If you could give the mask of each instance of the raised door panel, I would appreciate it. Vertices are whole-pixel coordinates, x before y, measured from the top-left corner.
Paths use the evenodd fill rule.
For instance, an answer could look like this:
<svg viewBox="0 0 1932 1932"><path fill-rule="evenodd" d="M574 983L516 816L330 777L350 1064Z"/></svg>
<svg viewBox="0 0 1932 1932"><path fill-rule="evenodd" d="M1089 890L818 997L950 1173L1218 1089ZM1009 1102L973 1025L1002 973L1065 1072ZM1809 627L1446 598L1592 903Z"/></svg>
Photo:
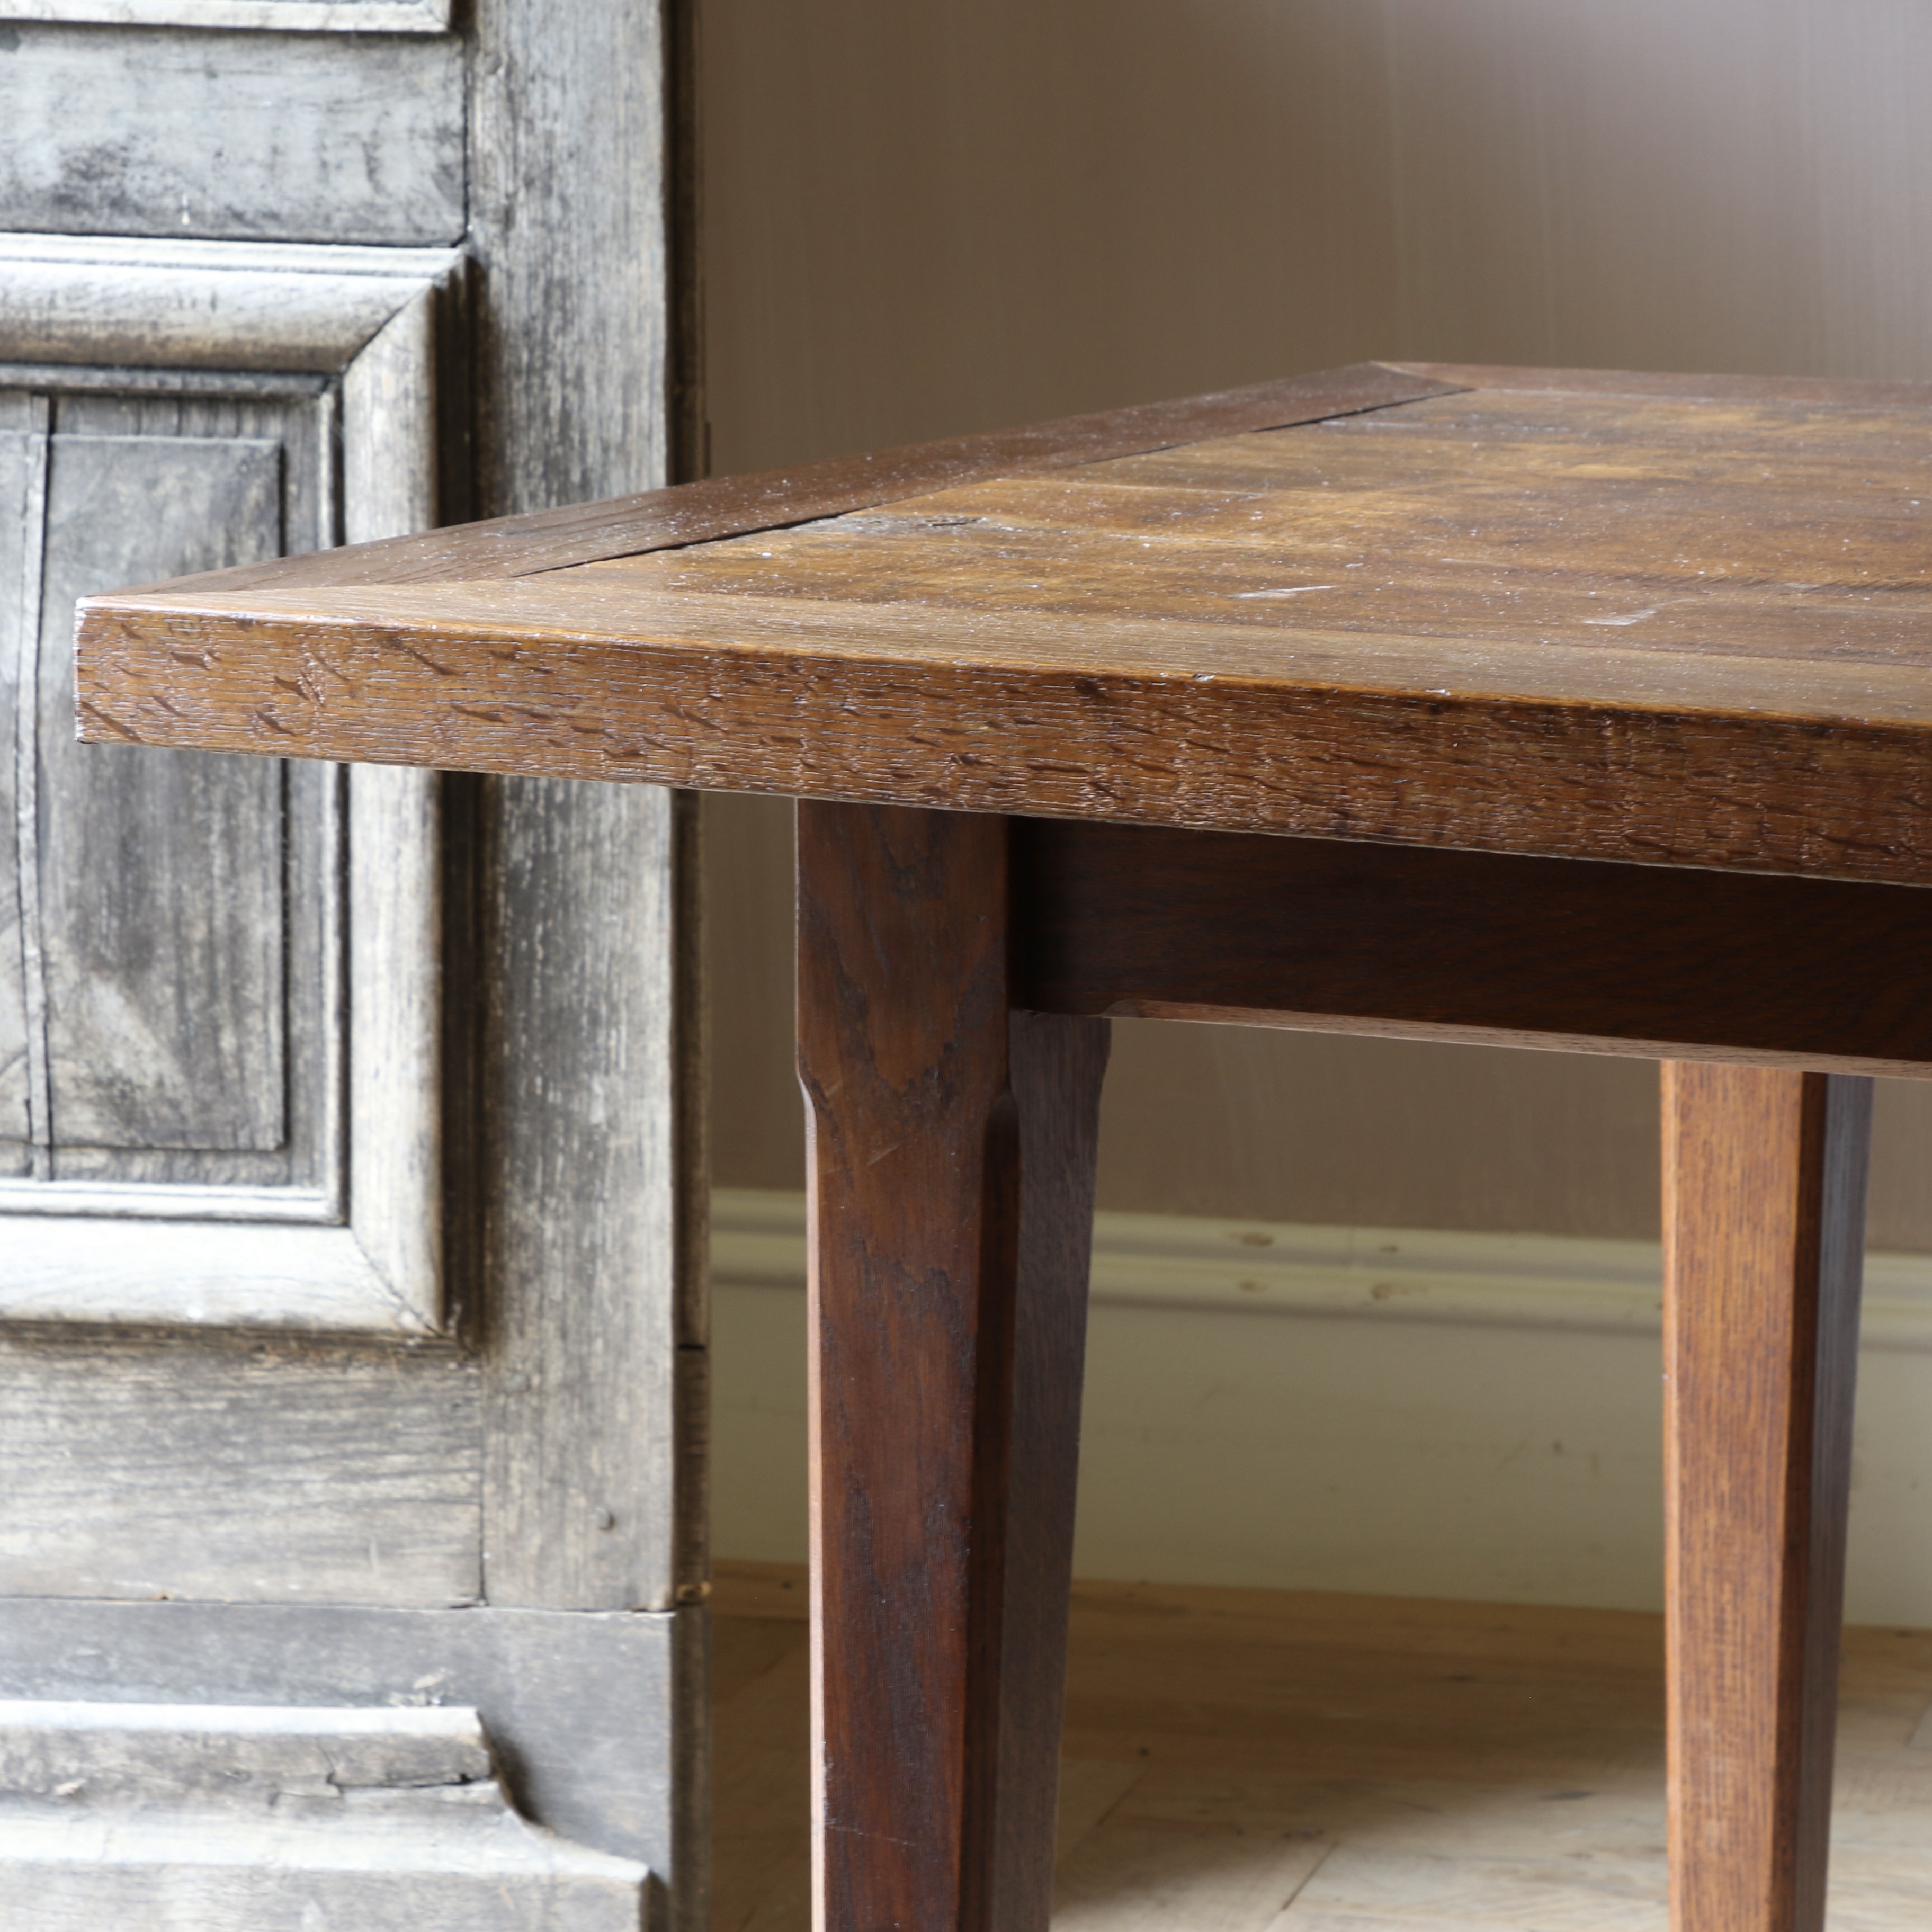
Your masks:
<svg viewBox="0 0 1932 1932"><path fill-rule="evenodd" d="M4 827L15 932L10 991L23 1027L26 1126L14 1118L2 1172L37 1184L0 1184L0 1212L90 1211L111 1206L88 1186L275 1190L284 1211L339 1219L340 1028L334 1006L340 951L341 776L324 770L74 742L70 614L76 595L101 582L267 557L323 534L332 514L322 463L332 398L316 378L296 378L282 394L145 394L142 371L112 374L113 388L69 388L84 372L49 371L44 388L14 392L40 427L21 437L23 515L13 580L0 596L15 611L0 721L15 807ZM122 1202L136 1212L196 1212L192 1199Z"/></svg>
<svg viewBox="0 0 1932 1932"><path fill-rule="evenodd" d="M6 944L0 958L0 1225L10 1265L0 1273L0 1317L428 1336L441 1326L438 790L430 775L182 755L131 745L81 748L72 740L71 611L75 597L108 583L154 578L421 526L434 513L439 322L459 278L457 257L220 244L92 243L29 236L0 246L0 753L8 808L0 825ZM72 352L146 344L148 362L118 368L25 359L53 334ZM264 316L296 368L262 370Z"/></svg>
<svg viewBox="0 0 1932 1932"><path fill-rule="evenodd" d="M185 558L194 569L265 560L282 554L281 442L266 437L56 435L50 441L38 674L38 944L44 987L49 1141L100 1151L160 1149L277 1153L287 1142L283 771L269 762L170 755L139 747L82 748L74 740L71 652L60 647L75 598L92 584L153 580Z"/></svg>

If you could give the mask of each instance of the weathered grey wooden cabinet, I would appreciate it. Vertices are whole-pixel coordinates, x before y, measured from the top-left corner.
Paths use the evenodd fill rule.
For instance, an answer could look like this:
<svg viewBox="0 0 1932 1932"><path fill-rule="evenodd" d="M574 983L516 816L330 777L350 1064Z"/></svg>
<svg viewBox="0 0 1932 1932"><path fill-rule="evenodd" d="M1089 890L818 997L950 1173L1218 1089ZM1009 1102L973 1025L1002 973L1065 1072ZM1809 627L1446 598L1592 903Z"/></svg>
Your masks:
<svg viewBox="0 0 1932 1932"><path fill-rule="evenodd" d="M670 82L682 29L648 0L0 0L0 1872L10 1927L298 1928L694 1926L702 1911L702 1316L697 1247L685 814L669 794L76 746L68 644L73 599L88 590L658 483L672 461Z"/></svg>

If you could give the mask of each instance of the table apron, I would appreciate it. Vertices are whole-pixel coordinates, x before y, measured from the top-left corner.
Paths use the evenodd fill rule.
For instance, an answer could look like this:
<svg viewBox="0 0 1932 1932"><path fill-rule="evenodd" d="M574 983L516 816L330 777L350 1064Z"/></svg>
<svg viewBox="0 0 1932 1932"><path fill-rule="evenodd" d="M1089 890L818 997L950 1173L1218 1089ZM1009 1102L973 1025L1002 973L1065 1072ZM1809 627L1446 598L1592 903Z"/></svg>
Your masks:
<svg viewBox="0 0 1932 1932"><path fill-rule="evenodd" d="M1918 982L1932 952L1932 891L1910 886L1348 842L1032 818L1012 819L1014 998L1042 1012L1169 1018L1912 1077L1932 1075L1932 1007Z"/></svg>

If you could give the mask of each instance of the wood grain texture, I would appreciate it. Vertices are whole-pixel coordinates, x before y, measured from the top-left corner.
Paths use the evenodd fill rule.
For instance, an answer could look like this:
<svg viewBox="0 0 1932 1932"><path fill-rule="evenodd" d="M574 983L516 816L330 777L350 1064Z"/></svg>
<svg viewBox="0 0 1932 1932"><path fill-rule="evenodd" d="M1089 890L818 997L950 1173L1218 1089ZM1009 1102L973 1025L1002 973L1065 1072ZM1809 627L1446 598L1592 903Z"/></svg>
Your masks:
<svg viewBox="0 0 1932 1932"><path fill-rule="evenodd" d="M662 1607L701 1594L704 1582L701 1119L692 1014L697 910L687 862L694 829L686 806L664 794L517 781L485 786L480 797L476 951L488 1006L478 1097L482 1162L461 1198L484 1221L483 1339L490 1385L485 1505L488 1585L492 1601L582 1609ZM668 291L662 278L664 181L658 10L481 0L471 107L474 242L483 268L475 362L476 506L542 520L574 497L657 485L664 476ZM674 1910L702 1915L704 1880L688 1855ZM450 533L432 532L361 554L439 554ZM692 1735L677 1734L681 1777L700 1810Z"/></svg>
<svg viewBox="0 0 1932 1932"><path fill-rule="evenodd" d="M514 1802L522 1812L580 1844L643 1862L670 1888L701 1847L693 1845L669 1768L690 1712L691 1682L703 1686L701 1616L552 1612L478 1607L457 1610L0 1599L0 1692L17 1699L260 1706L470 1706L481 1713Z"/></svg>
<svg viewBox="0 0 1932 1932"><path fill-rule="evenodd" d="M193 1924L201 1932L308 1932L335 1921L382 1932L538 1932L561 1922L586 1932L638 1932L650 1874L637 1862L590 1850L530 1825L507 1798L478 1714L471 1709L157 1706L21 1700L0 1702L0 1857L16 1888L8 1914L20 1932L79 1932L89 1926L150 1918Z"/></svg>
<svg viewBox="0 0 1932 1932"><path fill-rule="evenodd" d="M437 1318L433 1052L434 898L424 873L434 848L433 778L413 772L358 774L344 814L341 778L315 767L267 778L268 817L211 826L177 796L220 806L233 780L176 761L106 768L72 748L65 662L73 595L140 554L156 563L328 538L343 514L352 537L410 527L433 514L436 434L433 307L452 268L447 255L26 237L0 244L0 256L52 274L83 347L246 363L262 314L248 292L266 275L285 296L284 321L344 374L340 443L349 502L338 505L331 400L313 380L202 373L185 392L151 370L76 371L48 364L14 372L54 425L42 580L25 584L26 621L37 628L42 704L14 746L34 800L6 856L31 855L36 987L40 1016L44 1119L62 1096L60 1124L34 1158L40 1183L0 1186L0 1210L35 1217L11 1226L6 1300L16 1317L419 1333ZM0 347L32 352L58 320L36 306L46 285L0 277ZM226 1097L266 1115L250 1148L208 1148L179 1091L202 1110ZM255 500L238 505L218 487L241 460L258 472ZM276 1051L239 1083L224 1066L263 1036ZM200 1216L278 1224L184 1240ZM349 1100L362 1187L351 1186L342 1099ZM170 1216L143 1248L127 1216ZM103 1090L121 1118L91 1120L82 1105ZM341 865L347 819L358 819L348 867ZM85 1216L110 1217L90 1244ZM356 1045L337 1036L346 1010Z"/></svg>
<svg viewBox="0 0 1932 1932"><path fill-rule="evenodd" d="M1367 364L1181 400L1123 408L1024 428L832 459L771 472L692 482L612 502L576 504L424 534L405 541L220 574L203 587L212 592L233 588L472 581L526 575L601 560L628 556L824 518L1010 474L1096 462L1208 436L1282 427L1445 392L1445 386Z"/></svg>
<svg viewBox="0 0 1932 1932"><path fill-rule="evenodd" d="M1836 1064L1846 1071L1922 1076L1932 1069L1932 1025L1916 987L1932 941L1932 898L1918 889L1244 835L1036 820L1015 820L1017 997L1042 1011L1206 1020L1767 1064Z"/></svg>
<svg viewBox="0 0 1932 1932"><path fill-rule="evenodd" d="M1932 406L1932 382L1868 379L1684 373L1611 369L1550 369L1532 367L1391 360L1389 365L1424 379L1465 388L1525 392L1544 395L1648 397L1737 402L1787 401L1919 409Z"/></svg>
<svg viewBox="0 0 1932 1932"><path fill-rule="evenodd" d="M422 1339L440 1325L434 1274L414 1278L395 1268L396 1255L330 1220L332 1204L315 1197L276 1200L277 1190L238 1190L224 1198L209 1190L127 1188L117 1196L90 1190L22 1202L19 1193L1 1195L7 1268L0 1276L0 1318L9 1321L213 1328ZM310 1218L262 1223L268 1206L309 1208ZM63 1215L32 1210L69 1204L92 1210ZM214 1219L210 1209L233 1209L233 1219Z"/></svg>
<svg viewBox="0 0 1932 1932"><path fill-rule="evenodd" d="M1065 1697L1066 1652L1101 1090L1108 1046L1107 1022L1016 1012L1010 1018L1009 1066L1018 1126L1020 1196L1014 1294L1010 1441L1007 1448L998 1665L999 1709L988 1925L1003 1932L1042 1931L1052 1914L1055 1852L1055 1790Z"/></svg>
<svg viewBox="0 0 1932 1932"><path fill-rule="evenodd" d="M564 0L476 0L472 10L476 56L470 100L470 244L482 266L488 321L477 343L478 499L487 512L541 513L585 498L653 489L667 478L668 388L664 59L658 4L586 8ZM448 535L416 539L418 549L448 543Z"/></svg>
<svg viewBox="0 0 1932 1932"><path fill-rule="evenodd" d="M488 583L182 591L94 603L82 628L91 732L107 736L954 807L1913 883L1932 868L1932 819L1920 778L1932 701L1923 638L1932 598L1916 490L1932 439L1932 410L1858 400L1709 400L1498 392L1444 394L1304 426L958 487L798 529Z"/></svg>
<svg viewBox="0 0 1932 1932"><path fill-rule="evenodd" d="M450 26L453 0L11 0L15 18L118 25L153 25L290 32L440 32Z"/></svg>
<svg viewBox="0 0 1932 1932"><path fill-rule="evenodd" d="M40 658L37 865L53 1138L92 1146L275 1150L286 1138L283 783L273 765L238 771L232 761L116 751L104 762L76 745L66 724L73 710L70 659L61 645L76 595L126 570L130 556L274 556L282 547L281 446L268 437L56 436L52 439Z"/></svg>
<svg viewBox="0 0 1932 1932"><path fill-rule="evenodd" d="M459 41L440 36L393 39L318 34L282 42L267 35L128 26L110 33L75 25L22 23L0 80L0 113L10 133L0 158L0 202L10 229L57 232L399 244L456 244L464 234L464 51Z"/></svg>
<svg viewBox="0 0 1932 1932"><path fill-rule="evenodd" d="M681 1162L682 1049L675 1042L685 933L677 915L674 856L682 808L669 794L536 783L496 788L486 804L484 957L490 962L483 1172L477 1195L489 1250L484 1318L491 1384L484 1492L488 1596L492 1602L575 1609L667 1609L690 1584L701 1532L681 1509L680 1457L697 1455L702 1414L683 1412L690 1389L679 1347L689 1288L677 1196L693 1182Z"/></svg>
<svg viewBox="0 0 1932 1932"><path fill-rule="evenodd" d="M70 645L74 596L127 566L265 553L326 536L332 528L320 459L328 436L309 378L283 379L244 396L159 391L139 371L115 371L112 388L68 390L64 370L39 368L20 398L45 418L40 508L14 590L22 614L10 681L34 702L0 704L17 784L10 843L18 862L30 1082L38 1125L31 1172L70 1191L57 1204L0 1183L6 1210L126 1213L130 1186L255 1187L268 1219L314 1209L276 1196L331 1191L336 1167L334 958L340 927L335 875L337 785L320 770L269 771L241 784L210 764L142 758L98 766L72 743ZM188 988L223 988L222 999L198 1003Z"/></svg>
<svg viewBox="0 0 1932 1932"><path fill-rule="evenodd" d="M1666 1521L1672 1924L1676 1932L1822 1932L1870 1103L1870 1082L1849 1076L1666 1063L1664 1087Z"/></svg>
<svg viewBox="0 0 1932 1932"><path fill-rule="evenodd" d="M800 1063L811 1114L812 1504L817 1885L824 1924L936 1925L1045 1932L1094 1146L1106 1034L1091 1023L1010 1015L1007 827L994 818L805 804L799 813Z"/></svg>
<svg viewBox="0 0 1932 1932"><path fill-rule="evenodd" d="M196 369L206 377L222 371L344 373L387 323L422 290L448 281L461 261L452 251L0 234L0 360L67 368L92 366L95 379L114 369Z"/></svg>
<svg viewBox="0 0 1932 1932"><path fill-rule="evenodd" d="M296 1341L212 1347L198 1340L119 1340L109 1350L85 1332L64 1337L24 1329L0 1352L0 1449L10 1476L0 1517L0 1592L10 1594L296 1603L468 1604L481 1594L477 1462L481 1453L478 1376L443 1350L305 1349Z"/></svg>
<svg viewBox="0 0 1932 1932"><path fill-rule="evenodd" d="M216 1413L194 1360L175 1388L178 1426L128 1403L119 1456L64 1472L69 1514L89 1466L110 1498L106 1545L147 1501L157 1523L127 1558L167 1582L253 1565L232 1590L292 1597L274 1539L315 1545L287 1566L343 1600L474 1603L490 1562L500 1596L577 1605L670 1600L672 1437L695 1433L670 1394L691 1382L674 1323L692 1284L666 1228L690 1225L664 1118L688 1062L660 1054L675 988L652 979L653 943L628 916L670 893L667 802L633 793L572 815L563 787L524 787L492 822L476 785L411 772L356 774L345 788L352 841L380 869L347 882L350 1057L374 1082L337 1081L351 1120L356 1184L332 1205L398 1279L433 1273L440 1196L464 1265L455 1298L465 1351L285 1350ZM5 34L10 80L32 69L40 116L69 70L68 122L9 158L76 204L76 227L415 242L476 238L490 270L476 338L465 344L448 256L428 276L415 250L99 247L91 269L71 243L37 239L0 354L76 356L117 345L184 395L253 394L298 367L316 442L284 460L322 500L286 533L302 546L387 536L466 509L472 442L488 442L486 508L529 508L551 500L558 478L604 493L658 481L658 262L644 240L659 220L654 7L585 10L518 4L465 8L462 41L22 28ZM200 1624L91 1630L101 1695L124 1696L152 1666L189 1698L214 1695L224 1672L313 1672L312 1695L433 1702L484 1654L501 1696L530 1702L506 1767L548 1823L571 1803L623 1828L654 1871L649 1923L685 1925L702 1911L702 1618L465 1612L464 1620L358 1621L326 1603L268 1629L227 1601ZM476 938L492 857L538 848L556 872L506 911L536 917L523 963L598 925L611 943L574 978L538 968L494 1003L502 1033L479 1034L478 985L507 958L415 956L439 934ZM371 1569L430 1479L457 1497L466 1523L456 1550L412 1550L373 1586L329 1540L366 1517L356 1558ZM493 1044L588 1015L584 1054L599 1077L560 1097L530 1066L500 1080L483 1060ZM425 1477L418 1393L434 1361L462 1388L461 1426ZM486 1142L522 1162L506 1178L471 1158L472 1116L440 1148L433 1118L438 1089L493 1108ZM96 1605L53 1606L40 1634L67 1646ZM167 1472L204 1511L153 1506ZM58 385L104 392L103 372L62 368ZM494 1224L481 1227L484 1180L505 1180ZM123 1472L145 1436L158 1473ZM562 437L558 409L583 411L576 445ZM307 1429L308 1465L292 1471L290 1436ZM561 1237L542 1224L567 1201L572 1223ZM490 436L470 435L473 387ZM569 466L586 442L602 466Z"/></svg>
<svg viewBox="0 0 1932 1932"><path fill-rule="evenodd" d="M361 1246L399 1298L434 1327L443 1321L442 987L446 970L440 779L431 772L362 768L347 774L349 1218ZM433 525L439 506L436 323L443 292L430 282L404 299L345 368L341 390L344 536L352 543L404 533Z"/></svg>
<svg viewBox="0 0 1932 1932"><path fill-rule="evenodd" d="M32 801L37 778L16 722L34 709L22 704L22 682L38 658L39 554L44 537L45 401L16 394L0 399L0 716L10 726L0 734L0 1177L30 1172L35 1092L44 1087L38 1049L29 1047L44 1022L42 1014L29 1015L29 980L38 1004L38 960L31 974L25 945L32 926L24 916L23 894L38 887L21 869L20 804L23 795ZM35 647L30 655L22 648L31 638Z"/></svg>

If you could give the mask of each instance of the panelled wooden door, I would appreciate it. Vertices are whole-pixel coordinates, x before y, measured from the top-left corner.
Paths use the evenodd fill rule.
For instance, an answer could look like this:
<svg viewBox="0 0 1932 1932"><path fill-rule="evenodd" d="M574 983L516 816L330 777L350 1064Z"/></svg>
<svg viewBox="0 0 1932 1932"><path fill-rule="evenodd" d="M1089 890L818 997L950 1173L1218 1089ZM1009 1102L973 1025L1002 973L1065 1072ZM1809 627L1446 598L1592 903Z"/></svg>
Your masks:
<svg viewBox="0 0 1932 1932"><path fill-rule="evenodd" d="M667 99L680 33L652 0L584 9L556 0L14 0L0 32L0 1867L11 1924L300 1928L693 1925L702 1915L701 1318L695 1240L685 812L669 794L164 753L72 742L71 604L84 592L660 482L670 460Z"/></svg>

